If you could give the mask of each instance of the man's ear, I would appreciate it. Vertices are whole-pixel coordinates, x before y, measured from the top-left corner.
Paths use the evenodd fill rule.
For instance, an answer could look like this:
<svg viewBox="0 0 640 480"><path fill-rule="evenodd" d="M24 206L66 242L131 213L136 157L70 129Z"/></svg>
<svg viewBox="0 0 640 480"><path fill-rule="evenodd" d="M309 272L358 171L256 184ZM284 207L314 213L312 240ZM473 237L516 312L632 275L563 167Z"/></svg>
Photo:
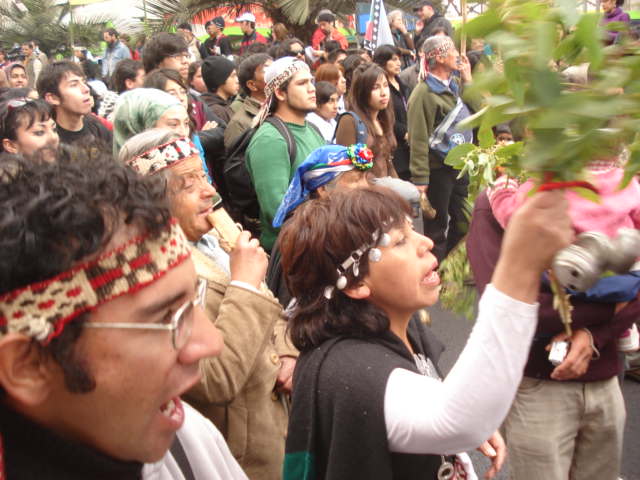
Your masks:
<svg viewBox="0 0 640 480"><path fill-rule="evenodd" d="M2 145L4 150L10 153L14 154L19 153L18 148L16 142L13 141L7 138L3 138L5 139L2 139Z"/></svg>
<svg viewBox="0 0 640 480"><path fill-rule="evenodd" d="M352 287L343 290L344 294L353 299L358 300L367 299L371 294L371 290L365 282L360 282L360 283Z"/></svg>
<svg viewBox="0 0 640 480"><path fill-rule="evenodd" d="M279 88L277 89L276 89L274 93L278 101L282 102L286 101L287 97L287 92Z"/></svg>
<svg viewBox="0 0 640 480"><path fill-rule="evenodd" d="M33 343L31 339L21 334L15 333L9 333L0 339L0 384L11 398L24 405L31 406L36 406L45 402L50 391L52 378L50 369L47 365L47 360Z"/></svg>
<svg viewBox="0 0 640 480"><path fill-rule="evenodd" d="M249 90L253 92L257 92L258 90L258 88L254 79L252 79L247 81L246 85Z"/></svg>
<svg viewBox="0 0 640 480"><path fill-rule="evenodd" d="M50 92L49 92L44 95L44 100L48 103L54 106L58 106L62 103L61 102L60 98L56 95Z"/></svg>
<svg viewBox="0 0 640 480"><path fill-rule="evenodd" d="M127 90L131 90L133 88L135 80L133 79L125 79L125 86Z"/></svg>

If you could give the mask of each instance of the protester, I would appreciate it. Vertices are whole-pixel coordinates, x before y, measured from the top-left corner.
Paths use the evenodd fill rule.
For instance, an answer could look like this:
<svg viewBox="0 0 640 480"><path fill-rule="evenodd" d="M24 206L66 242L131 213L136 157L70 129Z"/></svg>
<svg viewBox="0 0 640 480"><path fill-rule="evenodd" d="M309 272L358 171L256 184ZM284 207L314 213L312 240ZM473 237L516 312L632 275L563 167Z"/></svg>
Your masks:
<svg viewBox="0 0 640 480"><path fill-rule="evenodd" d="M201 45L201 56L203 60L210 55L221 55L227 57L232 56L232 51L229 39L222 33L225 26L225 22L223 17L218 16L205 23L205 28L210 37Z"/></svg>
<svg viewBox="0 0 640 480"><path fill-rule="evenodd" d="M315 471L304 478L446 478L444 470L465 472L468 479L473 469L467 456L457 453L480 446L487 438L497 451L490 474L494 474L504 459L504 444L495 432L508 410L521 377L536 323L538 282L557 250L567 245L572 237L561 193L547 193L534 197L514 220L505 239L503 254L490 286L481 300L476 325L462 354L444 381L439 380L419 323L408 323L415 311L438 301L439 282L431 240L412 230L407 203L391 191L379 187L336 191L330 197L303 204L283 228L279 238L284 275L296 303L290 314L291 339L301 352L295 371L293 400L287 439L284 478L293 478L311 463ZM537 249L528 248L531 237L537 238Z"/></svg>
<svg viewBox="0 0 640 480"><path fill-rule="evenodd" d="M256 30L256 18L251 12L246 12L236 19L236 23L240 23L240 27L243 33L243 36L240 45L240 57L246 53L249 46L255 43L267 44L268 40Z"/></svg>
<svg viewBox="0 0 640 480"><path fill-rule="evenodd" d="M316 82L325 81L332 83L336 88L338 95L338 112L341 113L345 111L345 95L347 91L346 79L344 75L342 66L330 63L324 63L316 70L315 77Z"/></svg>
<svg viewBox="0 0 640 480"><path fill-rule="evenodd" d="M214 426L178 397L199 380L199 360L220 354L223 339L213 324L206 319L187 240L166 207L162 180L143 178L109 158L77 157L48 164L34 161L14 161L4 165L0 189L0 241L3 246L0 256L0 309L4 321L0 327L0 427L2 448L1 478L130 479L184 478L195 471L198 479L222 478L247 479Z"/></svg>
<svg viewBox="0 0 640 480"><path fill-rule="evenodd" d="M27 87L29 83L27 72L25 68L22 64L18 63L11 63L3 70L5 71L9 88L20 88Z"/></svg>
<svg viewBox="0 0 640 480"><path fill-rule="evenodd" d="M411 174L409 166L410 154L408 141L407 118L407 109L409 94L408 88L402 82L399 77L401 69L400 49L389 45L384 45L377 48L374 53L373 61L385 71L390 90L391 98L393 103L394 115L394 133L397 146L393 154L393 161L394 167L399 177L404 180L410 180Z"/></svg>
<svg viewBox="0 0 640 480"><path fill-rule="evenodd" d="M130 35L126 34L127 33L122 33L119 37L121 43L126 46L129 50L131 57L132 60L140 61L141 59L140 53L137 49L133 48Z"/></svg>
<svg viewBox="0 0 640 480"><path fill-rule="evenodd" d="M23 97L3 101L0 105L0 151L15 154L32 157L41 157L46 160L53 160L59 143L59 139L56 129L56 124L52 116L51 106L43 100L35 100Z"/></svg>
<svg viewBox="0 0 640 480"><path fill-rule="evenodd" d="M351 83L352 85L353 74L358 67L364 63L368 63L360 55L351 53L343 60L342 65L343 66L346 85L346 92L350 91Z"/></svg>
<svg viewBox="0 0 640 480"><path fill-rule="evenodd" d="M199 97L211 110L215 114L228 124L233 114L230 105L240 89L236 67L234 63L227 59L221 56L211 56L204 60L202 67L202 78L208 90Z"/></svg>
<svg viewBox="0 0 640 480"><path fill-rule="evenodd" d="M183 136L189 136L190 130L190 120L186 109L179 99L158 89L144 88L140 88L123 93L118 100L114 113L114 137L113 148L114 156L118 155L119 151L127 140L137 134L153 128L161 128L174 131Z"/></svg>
<svg viewBox="0 0 640 480"><path fill-rule="evenodd" d="M196 62L192 62L189 67L188 82L190 95L195 97L199 97L203 93L207 92L206 86L203 80L201 67L203 62L201 60Z"/></svg>
<svg viewBox="0 0 640 480"><path fill-rule="evenodd" d="M617 376L620 371L616 339L637 319L640 312L640 302L635 298L624 308L614 308L615 304L598 302L576 295L571 296L572 334L567 357L556 367L549 360L549 346L552 341L566 339L550 285L545 280L537 299L539 303L538 324L519 388L503 427L509 450L509 467L511 476L516 480L543 478L553 480L570 478L597 478L617 480L619 476L625 418L625 408ZM477 198L467 239L468 257L478 291L482 292L489 282L502 248L503 230L494 216L486 193L482 192ZM611 187L619 182L611 182L611 186L603 193L605 198L610 196ZM616 201L616 205L623 207L628 203ZM533 250L531 240L526 248ZM574 196L570 191L562 196ZM619 194L628 197L629 191ZM593 220L598 216L583 217ZM594 203L592 209L602 206ZM575 197L568 205L575 204ZM534 236L536 246L538 238Z"/></svg>
<svg viewBox="0 0 640 480"><path fill-rule="evenodd" d="M153 35L145 44L142 57L145 70L148 73L157 68L168 68L178 71L185 81L188 79L189 59L189 53L187 44L181 35L164 32L160 32Z"/></svg>
<svg viewBox="0 0 640 480"><path fill-rule="evenodd" d="M285 57L275 61L272 65L265 69L265 91L266 99L260 111L254 119L254 125L259 126L251 141L247 150L247 165L258 199L262 232L260 239L261 244L265 250L271 250L278 231L272 227L273 217L288 187L290 181L296 169L313 150L325 143L320 133L305 121L306 115L316 109L316 96L311 73L307 64L292 57ZM288 151L287 142L274 126L268 123L263 123L266 117L271 115L275 116L285 124L296 144L296 157L291 159Z"/></svg>
<svg viewBox="0 0 640 480"><path fill-rule="evenodd" d="M177 27L178 32L182 35L188 47L188 51L190 56L189 60L191 64L192 63L201 60L200 47L201 47L200 43L193 33L192 28L190 24L185 22L181 24Z"/></svg>
<svg viewBox="0 0 640 480"><path fill-rule="evenodd" d="M305 50L304 43L298 38L293 37L287 39L280 44L277 55L276 59L288 56L295 57L301 61L305 61Z"/></svg>
<svg viewBox="0 0 640 480"><path fill-rule="evenodd" d="M427 38L435 34L434 29L439 28L444 28L447 36L452 37L453 35L453 29L450 22L439 12L433 2L427 0L423 0L413 7L414 13L422 24L420 28L417 24L414 36L414 43L416 45Z"/></svg>
<svg viewBox="0 0 640 480"><path fill-rule="evenodd" d="M600 4L604 14L600 24L606 28L609 23L616 22L624 23L630 26L631 20L628 14L621 9L625 0L602 0ZM612 44L617 42L622 32L606 30L606 44Z"/></svg>
<svg viewBox="0 0 640 480"><path fill-rule="evenodd" d="M389 13L387 17L394 41L394 45L399 49L402 63L401 68L406 68L413 64L415 60L414 43L413 39L408 31L404 21L404 13L400 10L394 10Z"/></svg>
<svg viewBox="0 0 640 480"><path fill-rule="evenodd" d="M0 69L4 69L9 63L6 52L4 49L0 48Z"/></svg>
<svg viewBox="0 0 640 480"><path fill-rule="evenodd" d="M21 48L28 80L28 86L31 88L35 88L36 83L41 71L42 71L43 65L35 52L35 48L32 42L24 42Z"/></svg>
<svg viewBox="0 0 640 480"><path fill-rule="evenodd" d="M115 29L110 28L103 31L103 38L107 45L102 60L102 76L105 80L109 81L115 70L116 66L120 60L131 58L131 53L126 45L119 41L119 34Z"/></svg>
<svg viewBox="0 0 640 480"><path fill-rule="evenodd" d="M289 31L286 26L282 23L278 22L279 23L274 24L271 31L272 40L271 45L277 47L288 38L290 37Z"/></svg>
<svg viewBox="0 0 640 480"><path fill-rule="evenodd" d="M435 219L425 218L425 232L434 242L434 254L440 262L458 243L466 230L465 201L467 197L468 176L459 177L459 171L444 163L444 159L450 149L462 143L471 143L473 139L471 130L460 131L456 125L471 114L469 107L460 98L460 84L457 75L459 71L462 83L471 82L471 73L468 60L459 54L450 38L446 36L435 36L427 38L422 47L424 54L421 66L421 82L415 88L409 100L408 111L408 127L410 150L410 163L411 179L426 196L436 212Z"/></svg>
<svg viewBox="0 0 640 480"><path fill-rule="evenodd" d="M254 118L260 110L261 106L265 99L265 69L269 67L273 61L271 57L266 54L255 54L244 59L240 64L238 68L238 77L241 88L245 96L243 103L233 115L225 130L224 141L227 150L241 134L250 128Z"/></svg>
<svg viewBox="0 0 640 480"><path fill-rule="evenodd" d="M150 131L132 138L123 149L131 156L126 162L142 175L166 176L167 195L172 213L177 219L192 247L192 256L198 276L207 281L206 312L225 339L225 348L219 357L200 361L200 367L203 377L200 383L186 395L193 405L218 426L228 440L230 449L251 479L275 480L281 478L287 420L286 395L291 389L291 377L297 352L285 337L286 323L282 316L282 309L263 282L268 258L256 239L252 240L248 232L242 232L230 256L223 251L217 238L208 233L212 228L202 211L213 212L212 201L217 191L203 177L202 162L194 145L185 138L159 141L158 133ZM127 146L135 143L137 151Z"/></svg>
<svg viewBox="0 0 640 480"><path fill-rule="evenodd" d="M337 124L336 117L338 114L338 93L336 88L332 83L324 81L318 81L316 84L316 98L317 106L314 112L307 113L306 120L315 125L322 134L326 142L330 143L333 142Z"/></svg>
<svg viewBox="0 0 640 480"><path fill-rule="evenodd" d="M98 115L111 121L114 108L120 94L131 89L142 87L144 83L145 73L142 63L140 61L131 59L122 59L116 66L111 78L111 86L112 90L107 91L102 97L98 111Z"/></svg>
<svg viewBox="0 0 640 480"><path fill-rule="evenodd" d="M61 143L69 145L74 144L86 147L109 151L112 143L112 134L92 113L93 101L84 73L78 64L68 61L56 61L45 66L38 80L37 89L40 97L52 105L58 133Z"/></svg>
<svg viewBox="0 0 640 480"><path fill-rule="evenodd" d="M311 45L314 50L321 50L325 41L332 40L337 41L343 50L347 50L349 47L346 37L335 28L335 15L328 11L319 14L317 19L318 27L312 35Z"/></svg>
<svg viewBox="0 0 640 480"><path fill-rule="evenodd" d="M388 81L384 70L375 64L362 64L354 74L353 82L348 97L347 106L350 110L339 117L335 135L335 143L346 146L358 143L365 143L373 152L374 156L372 172L375 177L393 176L398 177L392 162L393 153L396 147L396 141L393 132L394 116Z"/></svg>

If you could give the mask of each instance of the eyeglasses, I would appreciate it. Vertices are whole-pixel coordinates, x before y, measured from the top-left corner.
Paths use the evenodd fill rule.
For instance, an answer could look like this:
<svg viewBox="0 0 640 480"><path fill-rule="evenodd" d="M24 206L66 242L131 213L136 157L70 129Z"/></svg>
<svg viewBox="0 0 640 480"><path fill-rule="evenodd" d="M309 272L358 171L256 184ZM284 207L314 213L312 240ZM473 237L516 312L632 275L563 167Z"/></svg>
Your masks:
<svg viewBox="0 0 640 480"><path fill-rule="evenodd" d="M195 298L186 302L180 306L173 316L169 324L159 323L152 323L148 324L129 322L87 322L83 324L85 327L94 328L115 328L130 329L153 330L167 330L171 332L172 338L172 344L175 350L180 350L185 346L190 337L192 331L194 316L194 310L195 306L200 306L204 307L206 297L207 281L204 279L200 279L197 285Z"/></svg>
<svg viewBox="0 0 640 480"><path fill-rule="evenodd" d="M168 55L168 57L175 58L181 60L189 60L190 56L188 52L182 52L180 53L179 53Z"/></svg>

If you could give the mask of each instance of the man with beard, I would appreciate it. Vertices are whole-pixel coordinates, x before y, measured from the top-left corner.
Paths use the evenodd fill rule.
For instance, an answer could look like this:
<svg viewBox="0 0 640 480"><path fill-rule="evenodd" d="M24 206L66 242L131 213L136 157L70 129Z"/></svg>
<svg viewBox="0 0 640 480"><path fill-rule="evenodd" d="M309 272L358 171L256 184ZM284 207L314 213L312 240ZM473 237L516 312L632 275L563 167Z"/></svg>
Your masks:
<svg viewBox="0 0 640 480"><path fill-rule="evenodd" d="M277 60L265 69L265 102L254 119L254 125L260 125L247 148L247 165L258 199L262 232L260 240L265 250L271 251L278 232L272 225L273 218L288 188L291 179L297 168L313 150L326 143L320 132L305 120L306 115L316 109L316 93L312 75L307 64L292 57L284 57ZM285 124L296 145L296 155L294 159L290 159L287 142L274 126L263 121L270 115L275 116Z"/></svg>
<svg viewBox="0 0 640 480"><path fill-rule="evenodd" d="M108 81L113 73L118 62L123 59L131 59L131 53L128 47L119 41L119 34L115 29L109 28L103 32L103 38L107 45L103 56L102 65L102 76L105 81Z"/></svg>
<svg viewBox="0 0 640 480"><path fill-rule="evenodd" d="M84 73L79 65L68 61L58 61L49 64L44 68L38 80L37 89L40 97L53 106L54 116L60 141L65 144L74 144L111 151L112 145L112 135L92 113L93 101Z"/></svg>

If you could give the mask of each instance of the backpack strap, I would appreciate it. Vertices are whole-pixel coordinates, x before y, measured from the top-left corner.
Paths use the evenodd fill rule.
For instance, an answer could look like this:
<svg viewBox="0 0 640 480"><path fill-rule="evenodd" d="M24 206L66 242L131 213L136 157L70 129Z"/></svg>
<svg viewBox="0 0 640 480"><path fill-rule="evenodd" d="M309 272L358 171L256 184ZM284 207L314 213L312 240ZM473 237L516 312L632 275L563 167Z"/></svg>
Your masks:
<svg viewBox="0 0 640 480"><path fill-rule="evenodd" d="M182 445L177 434L176 434L173 442L170 448L170 451L186 480L195 480L195 476L192 469L183 446Z"/></svg>
<svg viewBox="0 0 640 480"><path fill-rule="evenodd" d="M352 116L355 122L356 128L356 143L366 144L368 136L368 131L366 125L358 115L358 114L353 111L346 111L339 115L336 124L336 129L331 143L335 143L337 130L339 123L343 116L348 115Z"/></svg>
<svg viewBox="0 0 640 480"><path fill-rule="evenodd" d="M294 138L290 131L284 122L278 117L274 115L271 115L264 120L269 123L276 128L276 129L284 138L287 144L290 160L290 162L293 166L297 153L297 146Z"/></svg>

